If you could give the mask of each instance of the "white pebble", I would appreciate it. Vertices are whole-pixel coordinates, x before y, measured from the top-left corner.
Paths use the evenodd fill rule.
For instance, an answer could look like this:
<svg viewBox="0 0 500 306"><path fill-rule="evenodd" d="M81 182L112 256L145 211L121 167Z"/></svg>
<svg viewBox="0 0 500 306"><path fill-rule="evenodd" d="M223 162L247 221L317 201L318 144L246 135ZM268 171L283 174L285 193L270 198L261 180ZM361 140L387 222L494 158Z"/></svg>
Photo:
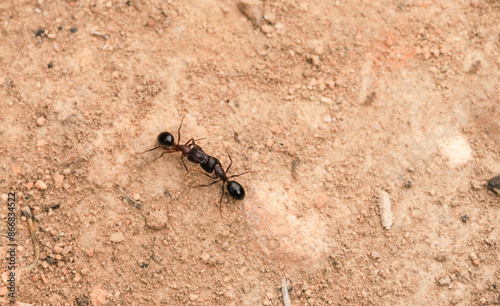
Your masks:
<svg viewBox="0 0 500 306"><path fill-rule="evenodd" d="M393 221L393 215L391 209L391 204L390 197L388 193L384 191L379 191L379 201L382 224L384 228L389 229L392 227Z"/></svg>

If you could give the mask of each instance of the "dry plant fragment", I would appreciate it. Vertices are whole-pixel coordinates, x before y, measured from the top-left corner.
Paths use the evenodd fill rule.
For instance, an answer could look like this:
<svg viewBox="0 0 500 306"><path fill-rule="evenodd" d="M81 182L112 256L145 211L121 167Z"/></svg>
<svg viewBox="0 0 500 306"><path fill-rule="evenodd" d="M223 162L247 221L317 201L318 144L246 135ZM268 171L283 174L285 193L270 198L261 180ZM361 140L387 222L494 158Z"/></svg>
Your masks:
<svg viewBox="0 0 500 306"><path fill-rule="evenodd" d="M66 165L78 162L82 160L88 161L88 157L94 152L93 146L91 144L87 143L82 143L84 144L79 144L73 147L72 148L65 158L60 162L61 164Z"/></svg>

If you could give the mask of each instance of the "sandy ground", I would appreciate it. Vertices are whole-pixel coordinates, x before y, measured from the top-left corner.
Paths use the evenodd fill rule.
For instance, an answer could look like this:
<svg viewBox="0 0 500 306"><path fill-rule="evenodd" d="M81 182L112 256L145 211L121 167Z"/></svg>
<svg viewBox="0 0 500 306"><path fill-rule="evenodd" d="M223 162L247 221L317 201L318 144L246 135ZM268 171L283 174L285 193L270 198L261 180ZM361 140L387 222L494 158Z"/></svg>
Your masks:
<svg viewBox="0 0 500 306"><path fill-rule="evenodd" d="M14 190L17 196L17 261L22 268L33 262L34 251L25 218L20 218L20 207L31 207L40 244L40 260L34 268L21 274L17 282L18 302L49 305L282 305L281 278L287 277L292 305L496 305L500 303L500 197L485 187L488 179L500 174L500 3L494 0L434 1L295 1L247 1L240 11L235 0L159 1L134 0L0 1L0 132L1 254L7 254L7 192ZM160 131L176 132L183 117L181 139L206 138L197 142L208 154L218 157L225 167L233 160L229 175L252 171L235 179L247 190L244 201L225 197L219 214L220 183L199 189L193 186L212 182L191 163L187 174L177 154L168 154L157 160L160 151L137 154L153 147ZM381 225L379 191L387 191L392 204L393 224L389 231ZM5 279L8 259L1 260L0 303L7 303ZM131 199L143 205L140 209L131 204Z"/></svg>

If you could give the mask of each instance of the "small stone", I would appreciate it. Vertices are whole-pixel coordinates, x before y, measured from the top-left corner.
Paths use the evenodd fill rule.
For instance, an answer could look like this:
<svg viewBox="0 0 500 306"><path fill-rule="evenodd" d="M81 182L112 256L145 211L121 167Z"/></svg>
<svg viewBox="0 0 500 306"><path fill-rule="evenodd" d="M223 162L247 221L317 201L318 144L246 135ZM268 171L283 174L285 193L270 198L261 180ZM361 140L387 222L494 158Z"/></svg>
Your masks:
<svg viewBox="0 0 500 306"><path fill-rule="evenodd" d="M163 229L167 226L168 222L168 213L165 211L152 211L147 218L146 222L147 226L155 230L159 230Z"/></svg>
<svg viewBox="0 0 500 306"><path fill-rule="evenodd" d="M133 200L138 201L140 200L140 194L138 193L134 193L132 196Z"/></svg>
<svg viewBox="0 0 500 306"><path fill-rule="evenodd" d="M393 215L391 210L391 206L390 197L388 193L384 191L379 191L379 201L380 211L382 222L382 224L385 229L389 229L392 227L393 221Z"/></svg>
<svg viewBox="0 0 500 306"><path fill-rule="evenodd" d="M58 245L55 245L53 249L55 253L59 254L62 253L63 249L63 248Z"/></svg>
<svg viewBox="0 0 500 306"><path fill-rule="evenodd" d="M327 79L326 84L330 89L334 89L335 85L335 81L333 80L328 80Z"/></svg>
<svg viewBox="0 0 500 306"><path fill-rule="evenodd" d="M319 56L317 55L312 55L310 59L311 59L312 64L315 66L319 66L321 62Z"/></svg>
<svg viewBox="0 0 500 306"><path fill-rule="evenodd" d="M74 34L75 33L79 30L78 29L77 27L72 27L70 30L70 32Z"/></svg>
<svg viewBox="0 0 500 306"><path fill-rule="evenodd" d="M62 188L63 186L63 182L65 177L62 175L58 173L57 173L53 175L53 179L54 185L56 188Z"/></svg>
<svg viewBox="0 0 500 306"><path fill-rule="evenodd" d="M328 199L326 194L322 193L317 195L314 201L314 207L318 208L316 209L321 209L325 207Z"/></svg>
<svg viewBox="0 0 500 306"><path fill-rule="evenodd" d="M311 290L306 290L305 293L306 296L311 296L312 293Z"/></svg>
<svg viewBox="0 0 500 306"><path fill-rule="evenodd" d="M192 301L194 301L198 299L198 296L194 294L190 294L192 295L189 295L189 299Z"/></svg>
<svg viewBox="0 0 500 306"><path fill-rule="evenodd" d="M274 143L275 142L271 139L270 139L266 142L266 146L270 148Z"/></svg>
<svg viewBox="0 0 500 306"><path fill-rule="evenodd" d="M381 256L378 252L374 251L370 253L370 257L375 260L379 260L381 257Z"/></svg>
<svg viewBox="0 0 500 306"><path fill-rule="evenodd" d="M118 233L111 234L110 237L110 241L114 243L118 243L123 241L124 240L124 236L122 232L116 232Z"/></svg>
<svg viewBox="0 0 500 306"><path fill-rule="evenodd" d="M38 126L42 126L46 125L46 119L44 117L41 117L37 118L36 122Z"/></svg>
<svg viewBox="0 0 500 306"><path fill-rule="evenodd" d="M439 284L442 286L449 286L451 284L451 280L450 276L446 275L448 276L442 277L444 278L439 279Z"/></svg>
<svg viewBox="0 0 500 306"><path fill-rule="evenodd" d="M461 216L461 220L464 224L465 223L469 220L469 216L468 215L465 215Z"/></svg>
<svg viewBox="0 0 500 306"><path fill-rule="evenodd" d="M229 243L228 242L224 242L222 245L223 250L227 251L228 249L229 251Z"/></svg>
<svg viewBox="0 0 500 306"><path fill-rule="evenodd" d="M333 102L334 101L330 98L325 97L321 97L321 99L320 99L322 103L332 104Z"/></svg>
<svg viewBox="0 0 500 306"><path fill-rule="evenodd" d="M272 12L266 12L264 15L264 19L269 22L269 23L274 25L276 22L276 15Z"/></svg>
<svg viewBox="0 0 500 306"><path fill-rule="evenodd" d="M92 305L103 305L107 302L106 301L108 295L108 292L102 289L100 284L96 286L89 295Z"/></svg>
<svg viewBox="0 0 500 306"><path fill-rule="evenodd" d="M244 15L251 21L254 26L254 27L258 27L262 19L262 9L260 1L256 0L241 0L237 2L237 6L240 12Z"/></svg>
<svg viewBox="0 0 500 306"><path fill-rule="evenodd" d="M40 190L45 190L47 189L47 185L41 180L38 180L34 185L34 187Z"/></svg>
<svg viewBox="0 0 500 306"><path fill-rule="evenodd" d="M149 18L148 18L146 22L146 25L150 27L154 27L156 23L153 19Z"/></svg>
<svg viewBox="0 0 500 306"><path fill-rule="evenodd" d="M479 299L479 302L482 304L486 304L487 302L486 298L483 297Z"/></svg>
<svg viewBox="0 0 500 306"><path fill-rule="evenodd" d="M278 134L278 135L282 133L282 132L281 128L277 125L274 125L270 127L269 130L270 131L273 133Z"/></svg>
<svg viewBox="0 0 500 306"><path fill-rule="evenodd" d="M8 294L8 288L6 286L2 286L1 288L0 286L0 296L4 296Z"/></svg>
<svg viewBox="0 0 500 306"><path fill-rule="evenodd" d="M438 58L440 54L440 50L438 48L434 48L429 51L433 54L431 55L433 55L437 58Z"/></svg>
<svg viewBox="0 0 500 306"><path fill-rule="evenodd" d="M118 79L119 77L119 73L116 71L115 70L112 74L112 76L114 79Z"/></svg>
<svg viewBox="0 0 500 306"><path fill-rule="evenodd" d="M63 174L67 176L67 175L71 174L71 169L67 168L63 171Z"/></svg>
<svg viewBox="0 0 500 306"><path fill-rule="evenodd" d="M46 36L50 39L55 39L56 38L56 34L54 33L50 33Z"/></svg>
<svg viewBox="0 0 500 306"><path fill-rule="evenodd" d="M37 144L38 149L39 148L45 147L46 143L46 141L42 139L38 140L36 146Z"/></svg>
<svg viewBox="0 0 500 306"><path fill-rule="evenodd" d="M271 26L267 24L265 24L261 26L261 31L265 34L269 34L273 32L274 30L275 29Z"/></svg>

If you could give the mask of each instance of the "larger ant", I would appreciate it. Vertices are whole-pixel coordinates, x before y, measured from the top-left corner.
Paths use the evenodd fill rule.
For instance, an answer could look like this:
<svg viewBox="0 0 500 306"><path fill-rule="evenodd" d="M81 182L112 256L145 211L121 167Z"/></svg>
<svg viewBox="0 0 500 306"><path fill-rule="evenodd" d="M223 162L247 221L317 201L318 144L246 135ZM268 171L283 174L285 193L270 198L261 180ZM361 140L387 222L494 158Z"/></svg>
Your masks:
<svg viewBox="0 0 500 306"><path fill-rule="evenodd" d="M181 152L181 161L187 172L188 170L183 160L186 156L188 160L194 163L200 164L208 162L208 157L205 153L200 146L196 145L195 139L191 138L183 145L179 144L180 140L180 132L182 125L182 119L178 131L178 141L179 142L175 143L174 138L172 134L168 132L163 132L158 135L157 140L157 146L142 153L144 153L155 150L159 148L164 149L164 152L158 157L154 160L161 158L165 153Z"/></svg>

